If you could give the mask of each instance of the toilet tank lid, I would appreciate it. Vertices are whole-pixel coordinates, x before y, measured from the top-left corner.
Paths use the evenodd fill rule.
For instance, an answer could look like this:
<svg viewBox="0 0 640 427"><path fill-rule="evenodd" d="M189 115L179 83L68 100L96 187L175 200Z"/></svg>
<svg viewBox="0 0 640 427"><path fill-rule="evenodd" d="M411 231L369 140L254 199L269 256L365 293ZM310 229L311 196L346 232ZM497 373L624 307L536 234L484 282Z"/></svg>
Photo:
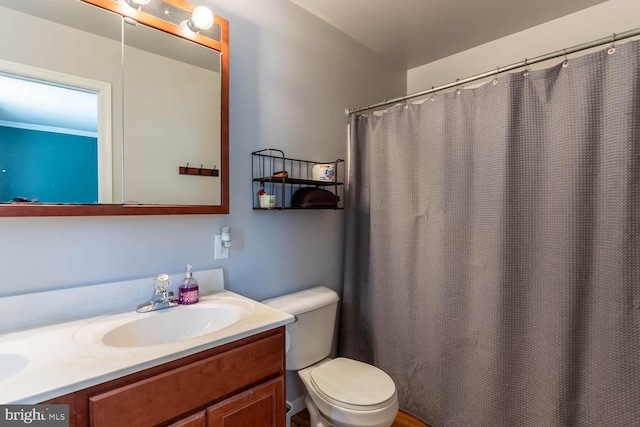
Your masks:
<svg viewBox="0 0 640 427"><path fill-rule="evenodd" d="M339 298L336 292L324 286L319 286L313 288L265 300L262 303L274 308L292 315L296 315L310 311L338 302Z"/></svg>

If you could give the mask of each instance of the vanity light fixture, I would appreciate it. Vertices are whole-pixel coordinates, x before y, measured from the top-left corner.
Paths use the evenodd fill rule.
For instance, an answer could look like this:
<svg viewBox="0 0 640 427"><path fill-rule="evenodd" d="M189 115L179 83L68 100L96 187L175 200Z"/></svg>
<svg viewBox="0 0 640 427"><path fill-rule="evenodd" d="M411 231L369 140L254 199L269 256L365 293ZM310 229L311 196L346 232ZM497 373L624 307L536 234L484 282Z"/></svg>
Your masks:
<svg viewBox="0 0 640 427"><path fill-rule="evenodd" d="M196 6L192 13L192 16L190 20L186 22L187 27L193 32L197 32L200 30L206 30L212 27L214 22L213 14L211 10L205 6Z"/></svg>
<svg viewBox="0 0 640 427"><path fill-rule="evenodd" d="M135 9L140 9L141 7L142 6L147 4L150 3L151 0L125 0L125 1L127 4Z"/></svg>

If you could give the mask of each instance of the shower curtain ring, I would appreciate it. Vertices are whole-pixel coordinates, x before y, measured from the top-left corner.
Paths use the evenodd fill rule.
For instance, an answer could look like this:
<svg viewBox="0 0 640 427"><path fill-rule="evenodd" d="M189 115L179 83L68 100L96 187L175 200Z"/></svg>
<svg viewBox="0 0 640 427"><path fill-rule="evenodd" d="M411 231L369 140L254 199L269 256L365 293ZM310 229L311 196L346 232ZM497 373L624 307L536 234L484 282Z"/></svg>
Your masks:
<svg viewBox="0 0 640 427"><path fill-rule="evenodd" d="M457 93L458 95L461 94L461 88L459 84L456 91L456 95ZM460 79L456 79L457 84L458 83Z"/></svg>
<svg viewBox="0 0 640 427"><path fill-rule="evenodd" d="M435 90L434 86L432 86L431 91L431 95L430 99L432 102L435 101L435 93L434 88Z"/></svg>
<svg viewBox="0 0 640 427"><path fill-rule="evenodd" d="M528 63L528 59L526 57L524 61L525 70L523 74L525 77L529 76L530 72L530 68Z"/></svg>
<svg viewBox="0 0 640 427"><path fill-rule="evenodd" d="M566 52L566 49L563 49L564 55L564 60L562 64L563 69L564 68L568 67L569 63L568 58L568 56Z"/></svg>
<svg viewBox="0 0 640 427"><path fill-rule="evenodd" d="M616 33L613 33L611 37L612 41L611 46L607 51L607 54L611 55L611 54L615 53L616 49L615 47Z"/></svg>
<svg viewBox="0 0 640 427"><path fill-rule="evenodd" d="M498 66L496 70L496 73L492 82L493 85L497 85L499 80L499 73L500 67Z"/></svg>

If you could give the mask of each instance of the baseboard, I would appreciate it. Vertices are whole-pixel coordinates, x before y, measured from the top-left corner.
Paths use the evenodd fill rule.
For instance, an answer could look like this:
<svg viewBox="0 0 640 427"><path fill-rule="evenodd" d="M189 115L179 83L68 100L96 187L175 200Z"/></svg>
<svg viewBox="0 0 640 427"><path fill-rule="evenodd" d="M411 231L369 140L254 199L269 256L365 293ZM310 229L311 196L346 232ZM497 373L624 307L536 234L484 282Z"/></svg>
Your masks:
<svg viewBox="0 0 640 427"><path fill-rule="evenodd" d="M291 405L292 409L290 410L288 414L288 418L300 412L306 408L305 400L305 396L303 395L294 400L289 402Z"/></svg>

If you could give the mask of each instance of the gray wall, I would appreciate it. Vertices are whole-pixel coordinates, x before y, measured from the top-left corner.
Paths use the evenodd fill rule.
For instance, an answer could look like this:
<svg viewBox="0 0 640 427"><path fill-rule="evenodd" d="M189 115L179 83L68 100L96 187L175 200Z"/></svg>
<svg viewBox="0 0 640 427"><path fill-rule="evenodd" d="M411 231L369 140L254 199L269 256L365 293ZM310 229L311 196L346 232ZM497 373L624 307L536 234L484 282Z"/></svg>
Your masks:
<svg viewBox="0 0 640 427"><path fill-rule="evenodd" d="M288 1L233 0L208 2L216 13L230 20L230 215L188 216L34 218L0 218L0 296L152 276L161 272L173 273L182 271L186 262L198 269L223 267L228 289L258 300L321 284L340 291L342 283L343 225L344 211L252 211L251 152L263 148L279 148L292 157L325 161L346 157L346 119L343 109L401 95L406 87L406 71L392 67L370 51ZM230 260L214 260L213 237L223 225L232 227L232 246ZM293 399L303 394L298 382L288 381L288 398Z"/></svg>
<svg viewBox="0 0 640 427"><path fill-rule="evenodd" d="M406 70L395 68L367 49L287 0L258 1L252 0L216 1L202 2L230 21L230 214L217 216L84 217L72 218L0 218L0 296L152 276L161 272L175 273L183 270L185 263L191 263L195 269L224 267L228 289L258 300L321 284L341 292L342 284L343 225L344 211L252 211L251 152L270 147L282 149L290 157L323 161L346 158L346 123L344 109L402 95L406 87ZM232 227L232 246L230 260L213 260L213 238L223 225ZM288 381L288 399L294 399L303 393L299 382Z"/></svg>

